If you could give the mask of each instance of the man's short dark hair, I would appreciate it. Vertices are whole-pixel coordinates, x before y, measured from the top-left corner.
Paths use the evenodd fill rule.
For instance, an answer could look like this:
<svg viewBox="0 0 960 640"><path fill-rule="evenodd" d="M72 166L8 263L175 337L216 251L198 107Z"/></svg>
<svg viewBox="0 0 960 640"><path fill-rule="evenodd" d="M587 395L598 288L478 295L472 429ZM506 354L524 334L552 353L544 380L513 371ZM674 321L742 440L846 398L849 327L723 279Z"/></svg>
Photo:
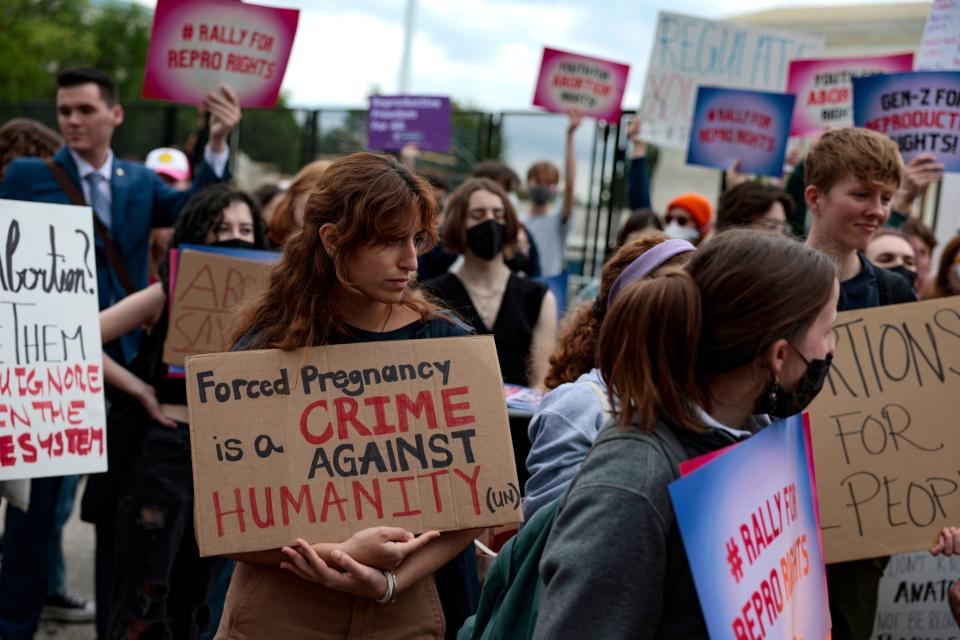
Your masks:
<svg viewBox="0 0 960 640"><path fill-rule="evenodd" d="M106 74L101 71L90 68L79 68L66 70L60 73L57 78L58 87L64 88L93 83L99 87L101 98L108 106L114 106L117 102L117 92L116 85L112 79Z"/></svg>

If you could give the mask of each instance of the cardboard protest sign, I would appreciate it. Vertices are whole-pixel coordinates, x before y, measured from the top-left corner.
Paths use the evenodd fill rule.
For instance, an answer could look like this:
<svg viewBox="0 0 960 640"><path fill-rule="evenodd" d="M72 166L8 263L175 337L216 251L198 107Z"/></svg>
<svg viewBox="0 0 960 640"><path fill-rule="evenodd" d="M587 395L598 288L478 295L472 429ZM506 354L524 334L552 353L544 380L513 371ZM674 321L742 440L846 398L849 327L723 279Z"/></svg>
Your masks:
<svg viewBox="0 0 960 640"><path fill-rule="evenodd" d="M827 381L809 411L826 562L830 563L932 548L942 527L960 523L960 431L957 426L957 399L960 395L960 298L943 299L840 313L836 329L837 347Z"/></svg>
<svg viewBox="0 0 960 640"><path fill-rule="evenodd" d="M266 283L271 267L269 263L242 259L191 250L180 251L176 282L170 302L169 327L164 345L163 362L183 366L186 356L227 351L231 348L229 333L234 311Z"/></svg>
<svg viewBox="0 0 960 640"><path fill-rule="evenodd" d="M705 87L699 87L697 94L697 100L686 162L690 164L725 169L736 159L740 161L739 171L781 178L794 101L794 95Z"/></svg>
<svg viewBox="0 0 960 640"><path fill-rule="evenodd" d="M763 91L782 92L786 88L788 63L794 59L818 56L824 49L823 39L793 32L754 28L662 11L658 14L658 25L644 86L639 116L643 123L643 139L665 147L683 149L687 147L698 87L702 85Z"/></svg>
<svg viewBox="0 0 960 640"><path fill-rule="evenodd" d="M933 0L930 9L918 53L916 63L916 70L955 70L960 69L960 0Z"/></svg>
<svg viewBox="0 0 960 640"><path fill-rule="evenodd" d="M395 151L410 143L416 144L420 150L446 152L450 150L451 136L451 103L449 97L431 96L389 96L377 95L369 97L368 126L368 148L378 150Z"/></svg>
<svg viewBox="0 0 960 640"><path fill-rule="evenodd" d="M790 134L794 136L808 136L820 134L827 128L853 127L852 100L852 79L871 75L911 71L913 67L913 53L889 55L845 58L792 60L789 65L787 92L797 95Z"/></svg>
<svg viewBox="0 0 960 640"><path fill-rule="evenodd" d="M950 611L947 596L952 585L960 576L960 557L933 557L926 551L894 555L888 563L878 590L878 606L871 640L944 639L960 637L960 630Z"/></svg>
<svg viewBox="0 0 960 640"><path fill-rule="evenodd" d="M209 92L226 83L236 92L243 107L270 107L276 104L298 23L299 11L251 4L234 0L159 0L156 5L143 87L143 96L192 104L201 104Z"/></svg>
<svg viewBox="0 0 960 640"><path fill-rule="evenodd" d="M629 65L544 47L538 79L532 104L552 112L565 113L571 108L577 108L586 115L609 122L619 122L623 94L626 86L629 69Z"/></svg>
<svg viewBox="0 0 960 640"><path fill-rule="evenodd" d="M854 79L854 125L885 133L896 142L906 163L919 154L930 153L943 163L947 172L960 172L960 75L960 71L916 72L880 75Z"/></svg>
<svg viewBox="0 0 960 640"><path fill-rule="evenodd" d="M480 336L342 345L286 351L274 350L195 356L186 361L198 540L201 556L268 549L291 543L298 536L311 541L340 541L366 526L393 525L417 532L433 529L452 530L519 522L520 497L499 367L492 336Z"/></svg>
<svg viewBox="0 0 960 640"><path fill-rule="evenodd" d="M827 597L825 568L820 545L803 418L798 416L776 423L668 486L710 637L717 638L827 638L831 627Z"/></svg>
<svg viewBox="0 0 960 640"><path fill-rule="evenodd" d="M92 209L83 207L0 200L0 241L6 254L0 266L0 480L103 472L107 467L101 348Z"/></svg>

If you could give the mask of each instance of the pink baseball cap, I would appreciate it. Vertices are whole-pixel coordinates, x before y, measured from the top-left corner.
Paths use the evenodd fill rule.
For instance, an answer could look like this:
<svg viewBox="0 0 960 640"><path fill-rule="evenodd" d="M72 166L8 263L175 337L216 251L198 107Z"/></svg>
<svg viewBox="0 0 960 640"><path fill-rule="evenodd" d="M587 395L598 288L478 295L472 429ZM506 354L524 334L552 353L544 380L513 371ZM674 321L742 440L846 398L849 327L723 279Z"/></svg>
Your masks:
<svg viewBox="0 0 960 640"><path fill-rule="evenodd" d="M191 170L188 158L182 151L172 148L158 148L153 150L148 154L144 165L158 174L167 176L175 180L186 180L190 179Z"/></svg>

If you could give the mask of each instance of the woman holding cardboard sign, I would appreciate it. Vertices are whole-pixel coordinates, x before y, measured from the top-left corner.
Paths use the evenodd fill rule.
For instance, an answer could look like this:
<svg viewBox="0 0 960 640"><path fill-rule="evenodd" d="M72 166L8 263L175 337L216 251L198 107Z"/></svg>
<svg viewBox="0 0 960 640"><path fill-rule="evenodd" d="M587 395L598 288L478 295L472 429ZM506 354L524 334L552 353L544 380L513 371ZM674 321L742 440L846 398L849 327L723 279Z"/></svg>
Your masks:
<svg viewBox="0 0 960 640"><path fill-rule="evenodd" d="M114 398L108 432L109 473L91 477L84 500L84 518L91 503L98 502L96 525L113 528L115 516L117 560L122 571L115 576L112 601L97 604L112 607L111 637L135 637L168 631L175 637L192 637L204 616L207 588L219 564L215 559L199 558L193 532L193 482L186 401L186 386L183 377L170 377L162 355L168 328L169 257L160 265L161 281L129 296L100 313L101 336L104 344L139 328L144 327L137 357L128 370L103 353L105 380L135 403ZM268 249L264 225L255 202L245 193L221 184L197 192L186 204L176 224L170 245L198 244ZM113 549L98 549L98 553L111 553Z"/></svg>
<svg viewBox="0 0 960 640"><path fill-rule="evenodd" d="M299 347L468 335L470 330L413 288L418 256L436 242L437 204L430 185L387 156L359 152L334 162L319 179L307 202L303 227L285 241L283 259L272 269L269 285L239 318L235 350ZM471 544L476 531L456 531L437 537L436 531L416 538L402 529L380 528L363 530L342 543L297 540L296 545L276 551L239 554L217 638L300 638L393 637L443 638L445 622L453 634L476 603L476 569Z"/></svg>

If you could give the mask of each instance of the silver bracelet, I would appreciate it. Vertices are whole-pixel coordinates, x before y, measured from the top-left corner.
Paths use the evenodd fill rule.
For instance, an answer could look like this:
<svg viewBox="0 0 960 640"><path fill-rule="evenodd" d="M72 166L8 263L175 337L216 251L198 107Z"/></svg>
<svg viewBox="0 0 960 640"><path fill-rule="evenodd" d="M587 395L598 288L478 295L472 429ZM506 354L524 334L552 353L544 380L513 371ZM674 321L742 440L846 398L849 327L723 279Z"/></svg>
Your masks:
<svg viewBox="0 0 960 640"><path fill-rule="evenodd" d="M387 582L387 588L383 597L375 602L379 604L383 605L397 601L396 600L396 594L397 580L395 574L391 571L381 570Z"/></svg>

